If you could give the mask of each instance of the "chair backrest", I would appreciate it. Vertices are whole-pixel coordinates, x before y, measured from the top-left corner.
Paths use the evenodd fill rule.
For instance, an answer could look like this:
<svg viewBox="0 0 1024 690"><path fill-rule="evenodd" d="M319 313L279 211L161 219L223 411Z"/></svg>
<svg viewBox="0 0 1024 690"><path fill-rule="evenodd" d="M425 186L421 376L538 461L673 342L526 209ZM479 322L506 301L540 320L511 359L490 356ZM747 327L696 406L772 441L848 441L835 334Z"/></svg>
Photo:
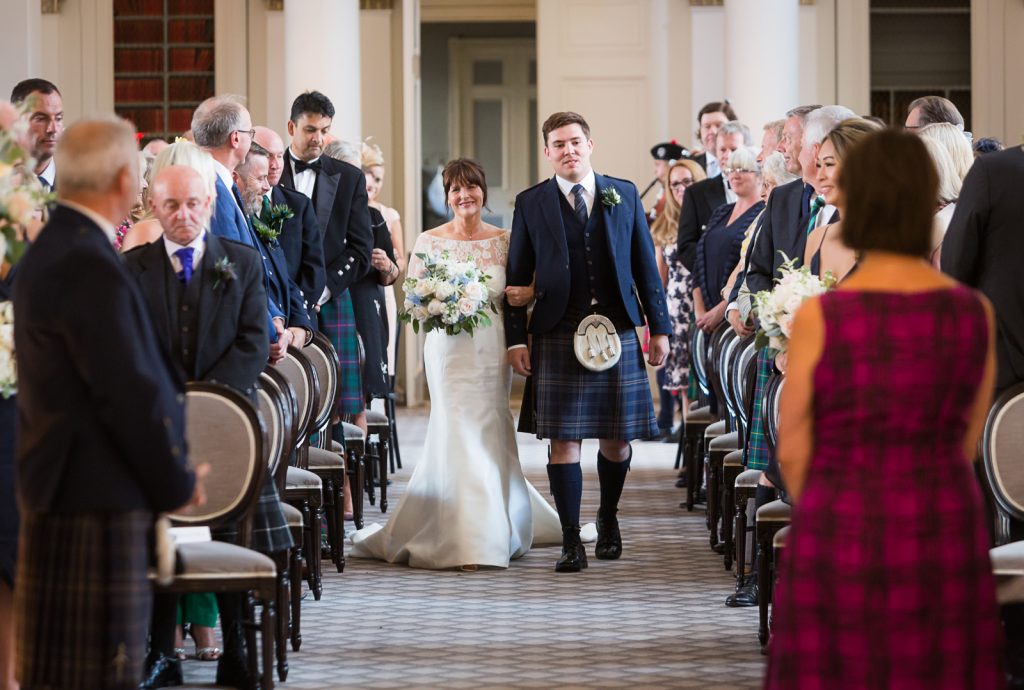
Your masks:
<svg viewBox="0 0 1024 690"><path fill-rule="evenodd" d="M740 339L731 327L728 333L724 333L721 339L717 360L718 387L721 392L726 411L734 421L737 417L734 398L731 393L731 367L734 363L734 356Z"/></svg>
<svg viewBox="0 0 1024 690"><path fill-rule="evenodd" d="M754 344L754 336L750 335L738 341L733 353L733 358L729 368L729 394L733 402L733 410L741 430L746 428L748 422L746 408L746 395L747 389L746 382L750 360L754 358L756 351Z"/></svg>
<svg viewBox="0 0 1024 690"><path fill-rule="evenodd" d="M271 366L267 366L260 376L260 386L271 400L277 409L272 413L278 416L281 424L280 453L277 463L270 469L279 493L284 491L288 465L294 464L295 452L295 438L297 431L296 425L298 420L297 405L294 394L283 375Z"/></svg>
<svg viewBox="0 0 1024 690"><path fill-rule="evenodd" d="M993 496L999 508L1013 520L1024 521L1024 384L1019 384L1002 393L989 411L983 433L981 453L986 476Z"/></svg>
<svg viewBox="0 0 1024 690"><path fill-rule="evenodd" d="M767 384L764 405L764 411L766 426L766 434L771 447L773 448L777 445L778 435L779 413L779 406L785 379L781 376L774 373Z"/></svg>
<svg viewBox="0 0 1024 690"><path fill-rule="evenodd" d="M708 339L706 334L700 329L692 325L693 334L691 340L691 346L690 350L691 358L691 369L696 378L699 388L704 395L710 395L710 390L706 368L707 348Z"/></svg>
<svg viewBox="0 0 1024 690"><path fill-rule="evenodd" d="M302 351L309 359L317 375L320 385L320 389L313 416L312 431L321 432L330 422L338 392L339 380L340 373L337 352L328 338L321 333L316 333L311 344Z"/></svg>
<svg viewBox="0 0 1024 690"><path fill-rule="evenodd" d="M211 468L205 482L206 502L203 506L194 506L170 516L175 523L185 525L208 525L237 522L250 513L266 473L265 432L255 406L245 396L222 384L206 382L189 382L186 389L186 436L191 467L207 462Z"/></svg>
<svg viewBox="0 0 1024 690"><path fill-rule="evenodd" d="M297 425L298 433L294 444L298 449L303 443L310 430L312 419L319 393L319 384L316 373L309 359L298 349L289 347L285 357L275 365L276 370L284 377L295 396L297 403L298 420Z"/></svg>
<svg viewBox="0 0 1024 690"><path fill-rule="evenodd" d="M742 418L747 425L752 423L752 418L757 381L759 362L759 352L755 346L750 349L750 356L745 365L743 374L742 387L738 395L742 400L741 411Z"/></svg>

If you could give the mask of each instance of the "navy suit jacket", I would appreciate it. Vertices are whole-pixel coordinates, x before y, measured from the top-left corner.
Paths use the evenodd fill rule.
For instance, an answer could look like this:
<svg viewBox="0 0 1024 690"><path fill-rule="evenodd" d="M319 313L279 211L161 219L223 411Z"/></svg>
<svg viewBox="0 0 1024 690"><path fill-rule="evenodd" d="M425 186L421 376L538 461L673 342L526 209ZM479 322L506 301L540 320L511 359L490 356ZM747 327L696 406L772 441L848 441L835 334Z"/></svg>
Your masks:
<svg viewBox="0 0 1024 690"><path fill-rule="evenodd" d="M507 268L507 285L526 286L535 280L535 305L529 327L530 333L544 333L555 327L565 314L570 295L569 254L559 199L560 191L554 177L518 194L515 203ZM643 206L635 186L630 181L595 174L596 196L592 211L604 214L609 253L615 274L606 279L615 281L624 310L635 327L648 323L652 334L669 334L671 329L663 290ZM506 302L504 313L507 346L527 344L527 315L525 307L511 307ZM601 200L602 191L613 186L621 196L621 203L607 207Z"/></svg>
<svg viewBox="0 0 1024 690"><path fill-rule="evenodd" d="M143 296L104 232L89 217L58 203L50 219L19 264L14 299L19 375L17 453L17 485L21 506L28 512L82 513L87 512L167 511L183 504L192 494L194 477L186 468L183 385L157 340Z"/></svg>
<svg viewBox="0 0 1024 690"><path fill-rule="evenodd" d="M315 322L315 306L323 292L326 282L323 242L317 218L311 202L303 193L278 185L272 189L271 200L274 205L286 204L292 209L294 216L284 221L279 241L286 257L289 275L298 287L304 303L308 303L307 312Z"/></svg>
<svg viewBox="0 0 1024 690"><path fill-rule="evenodd" d="M171 323L168 316L169 308L174 304L167 292L167 272L172 269L162 239L134 249L124 255L125 264L137 282L149 308L158 338L188 380L214 381L226 384L247 395L252 395L260 373L266 365L269 354L265 315L266 298L260 257L249 247L208 234L199 272L194 279L201 280L198 305L194 369L186 371L179 355L172 352ZM225 281L217 277L216 263L225 258L234 265L237 279Z"/></svg>
<svg viewBox="0 0 1024 690"><path fill-rule="evenodd" d="M680 213L677 241L678 256L685 267L692 272L696 261L696 247L713 212L726 202L725 183L722 175L697 182L686 189Z"/></svg>

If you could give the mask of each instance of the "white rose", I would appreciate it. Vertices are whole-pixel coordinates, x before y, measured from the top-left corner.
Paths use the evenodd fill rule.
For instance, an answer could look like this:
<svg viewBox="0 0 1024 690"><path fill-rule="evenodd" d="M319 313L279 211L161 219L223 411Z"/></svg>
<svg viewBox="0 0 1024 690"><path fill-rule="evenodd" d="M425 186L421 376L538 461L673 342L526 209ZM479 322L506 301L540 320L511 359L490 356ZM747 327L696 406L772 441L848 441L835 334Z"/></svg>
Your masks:
<svg viewBox="0 0 1024 690"><path fill-rule="evenodd" d="M463 316L469 317L477 311L477 301L464 297L458 300L458 312Z"/></svg>
<svg viewBox="0 0 1024 690"><path fill-rule="evenodd" d="M794 295L784 304L786 313L790 314L794 314L803 302L803 298L797 295Z"/></svg>
<svg viewBox="0 0 1024 690"><path fill-rule="evenodd" d="M413 318L418 321L425 321L429 315L427 309L421 306L415 306L411 312Z"/></svg>
<svg viewBox="0 0 1024 690"><path fill-rule="evenodd" d="M793 318L791 314L787 314L779 320L779 327L781 331L782 335L788 339L791 335L791 331Z"/></svg>
<svg viewBox="0 0 1024 690"><path fill-rule="evenodd" d="M450 283L444 282L439 282L434 291L434 295L441 300L445 300L455 293L455 288Z"/></svg>
<svg viewBox="0 0 1024 690"><path fill-rule="evenodd" d="M428 303L427 307L427 311L429 314L434 316L439 315L444 311L444 303L437 299L433 299Z"/></svg>
<svg viewBox="0 0 1024 690"><path fill-rule="evenodd" d="M9 216L14 222L20 225L27 223L35 209L35 205L30 194L25 189L19 189L12 192L5 200L5 202Z"/></svg>
<svg viewBox="0 0 1024 690"><path fill-rule="evenodd" d="M421 298L430 296L433 292L433 288L432 281L428 280L420 280L413 289L413 294Z"/></svg>
<svg viewBox="0 0 1024 690"><path fill-rule="evenodd" d="M482 302L488 297L488 291L480 282L471 282L465 286L464 291L465 297L476 302Z"/></svg>

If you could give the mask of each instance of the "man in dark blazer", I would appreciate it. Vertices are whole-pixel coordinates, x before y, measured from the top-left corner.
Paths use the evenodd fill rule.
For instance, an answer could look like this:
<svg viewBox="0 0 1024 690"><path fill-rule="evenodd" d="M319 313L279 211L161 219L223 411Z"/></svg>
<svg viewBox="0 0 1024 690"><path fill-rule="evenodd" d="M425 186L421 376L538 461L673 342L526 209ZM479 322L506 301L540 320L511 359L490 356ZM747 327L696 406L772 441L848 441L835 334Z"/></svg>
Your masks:
<svg viewBox="0 0 1024 690"><path fill-rule="evenodd" d="M147 577L153 514L179 508L197 493L195 475L187 469L182 388L156 338L142 294L113 248L114 229L132 208L139 187L135 132L126 122L112 120L84 120L66 130L57 154L59 204L20 265L14 292L18 370L17 490L23 515L15 612L20 624L18 674L23 687L72 687L135 688L141 680L152 589Z"/></svg>
<svg viewBox="0 0 1024 690"><path fill-rule="evenodd" d="M316 326L316 304L326 285L326 273L323 251L323 241L315 212L310 199L299 192L279 184L284 170L284 143L275 131L266 127L257 126L255 141L268 152L268 181L272 188L265 197L271 205L287 205L293 212L293 217L285 220L279 241L287 259L288 268L292 279L298 287L312 322Z"/></svg>
<svg viewBox="0 0 1024 690"><path fill-rule="evenodd" d="M679 255L683 264L688 270L693 271L696 259L696 248L713 211L723 204L736 199L725 182L725 175L719 174L696 183L686 188L680 214L677 244ZM718 129L714 154L722 165L727 164L728 155L742 146L752 146L752 137L748 128L739 122L729 121Z"/></svg>
<svg viewBox="0 0 1024 690"><path fill-rule="evenodd" d="M629 441L658 435L647 375L635 329L647 322L651 333L648 361L658 367L668 354L668 334L671 331L665 298L646 221L645 212L634 184L616 178L596 174L589 165L593 142L584 117L567 111L550 115L542 127L547 157L556 176L517 195L509 247L507 282L511 286L526 286L535 281L536 302L528 328L526 307L505 307L504 315L509 361L516 372L530 378L530 393L524 399L520 430L532 430L540 438L551 438L549 480L563 530L563 552L556 563L556 572L578 572L588 564L580 539L581 438L600 438L597 466L602 500L598 513L598 540L595 553L599 559L619 559L622 546L616 513L632 453ZM604 371L586 370L573 355L573 335L582 319L596 312L612 321L621 339L620 361ZM532 417L530 429L522 428L522 420Z"/></svg>
<svg viewBox="0 0 1024 690"><path fill-rule="evenodd" d="M158 335L184 379L218 382L230 386L255 400L258 376L267 362L269 348L266 330L266 298L261 258L256 251L240 243L218 237L203 230L212 202L200 173L186 166L171 166L159 172L150 189L150 209L163 227L164 235L155 242L134 249L125 255L126 265L139 284L157 328ZM144 689L180 683L181 667L173 652L175 596L161 594L155 601L151 648ZM241 635L242 599L235 593L218 595L226 651L218 664L217 683L241 687L247 680L246 649ZM268 475L263 483L260 499L253 514L252 548L270 554L289 548L292 544L273 482ZM229 542L237 539L233 526L216 531L215 537Z"/></svg>
<svg viewBox="0 0 1024 690"><path fill-rule="evenodd" d="M1024 281L1020 268L1024 247L1024 235L1021 227L1024 215L1024 148L1017 146L977 158L965 179L941 249L941 266L943 271L965 284L978 289L991 300L996 313L997 394L1024 380L1024 313L1020 310L1024 301Z"/></svg>
<svg viewBox="0 0 1024 690"><path fill-rule="evenodd" d="M287 327L293 332L292 344L300 348L312 341L314 331L302 293L291 277L286 255L280 242L281 229L258 224L258 217L263 208L265 196L271 189L268 177L268 156L266 150L254 142L242 164L236 167L233 176L242 198L245 210L258 238L258 248L267 263L271 298L283 313Z"/></svg>

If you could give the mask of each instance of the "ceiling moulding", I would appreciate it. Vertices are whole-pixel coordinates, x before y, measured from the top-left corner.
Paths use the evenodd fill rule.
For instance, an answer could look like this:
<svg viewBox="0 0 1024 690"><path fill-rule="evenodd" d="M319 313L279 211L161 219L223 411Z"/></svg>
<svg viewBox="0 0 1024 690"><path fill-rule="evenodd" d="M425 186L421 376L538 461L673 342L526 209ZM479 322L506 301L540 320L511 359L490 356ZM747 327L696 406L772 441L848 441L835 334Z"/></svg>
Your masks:
<svg viewBox="0 0 1024 690"><path fill-rule="evenodd" d="M690 6L724 6L724 0L690 0ZM815 4L815 0L800 0L799 4L809 6Z"/></svg>
<svg viewBox="0 0 1024 690"><path fill-rule="evenodd" d="M63 0L41 0L41 14L59 14Z"/></svg>
<svg viewBox="0 0 1024 690"><path fill-rule="evenodd" d="M477 0L471 3L464 0L421 0L420 18L422 22L535 22L537 17L537 0Z"/></svg>

